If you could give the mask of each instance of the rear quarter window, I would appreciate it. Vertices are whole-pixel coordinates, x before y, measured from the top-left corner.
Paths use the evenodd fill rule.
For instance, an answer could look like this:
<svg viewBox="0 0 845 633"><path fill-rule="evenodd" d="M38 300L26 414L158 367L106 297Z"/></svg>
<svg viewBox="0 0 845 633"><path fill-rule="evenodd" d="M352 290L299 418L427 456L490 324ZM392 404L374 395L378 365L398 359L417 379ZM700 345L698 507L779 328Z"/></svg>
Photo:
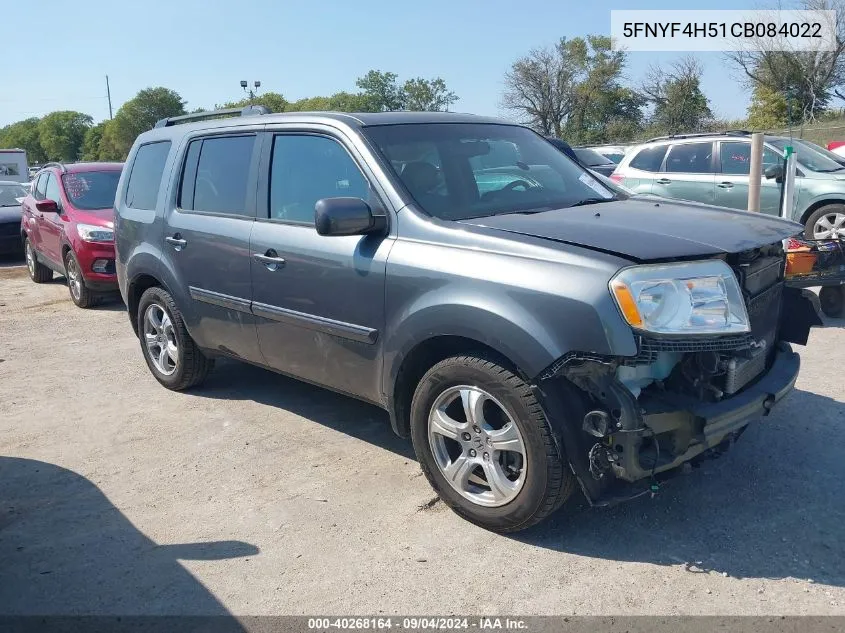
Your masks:
<svg viewBox="0 0 845 633"><path fill-rule="evenodd" d="M668 145L660 145L658 146L646 147L639 151L636 156L632 159L629 165L632 168L644 171L653 172L659 172L662 163L666 153Z"/></svg>
<svg viewBox="0 0 845 633"><path fill-rule="evenodd" d="M126 203L129 208L155 210L165 165L171 146L171 141L161 141L142 145L138 150L132 165L127 186Z"/></svg>

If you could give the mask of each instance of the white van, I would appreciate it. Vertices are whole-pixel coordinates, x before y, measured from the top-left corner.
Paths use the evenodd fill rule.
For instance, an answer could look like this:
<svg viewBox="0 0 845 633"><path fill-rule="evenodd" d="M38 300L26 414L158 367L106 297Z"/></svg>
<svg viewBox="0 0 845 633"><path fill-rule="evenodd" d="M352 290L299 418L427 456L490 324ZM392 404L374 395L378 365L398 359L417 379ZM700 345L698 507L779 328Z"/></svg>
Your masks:
<svg viewBox="0 0 845 633"><path fill-rule="evenodd" d="M0 180L22 182L27 182L30 180L28 170L26 151L22 149L0 149Z"/></svg>

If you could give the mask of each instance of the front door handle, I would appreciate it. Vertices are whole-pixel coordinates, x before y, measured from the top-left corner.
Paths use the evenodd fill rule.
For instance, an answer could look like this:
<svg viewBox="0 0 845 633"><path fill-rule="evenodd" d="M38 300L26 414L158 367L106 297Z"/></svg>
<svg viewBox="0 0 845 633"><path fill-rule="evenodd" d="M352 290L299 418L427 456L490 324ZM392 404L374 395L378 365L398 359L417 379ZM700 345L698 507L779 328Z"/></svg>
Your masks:
<svg viewBox="0 0 845 633"><path fill-rule="evenodd" d="M656 184L665 185L671 184L671 180L666 178L661 178L657 180L656 179Z"/></svg>
<svg viewBox="0 0 845 633"><path fill-rule="evenodd" d="M181 236L178 232L173 236L165 237L165 241L173 246L176 251L181 251L187 245L187 241L181 237Z"/></svg>
<svg viewBox="0 0 845 633"><path fill-rule="evenodd" d="M734 187L733 183L729 181L724 181L726 182L722 182L717 185L719 188L726 189L730 189Z"/></svg>
<svg viewBox="0 0 845 633"><path fill-rule="evenodd" d="M276 251L272 249L268 249L265 253L254 253L253 258L257 261L263 264L266 268L272 272L277 270L285 265L285 259L279 256Z"/></svg>

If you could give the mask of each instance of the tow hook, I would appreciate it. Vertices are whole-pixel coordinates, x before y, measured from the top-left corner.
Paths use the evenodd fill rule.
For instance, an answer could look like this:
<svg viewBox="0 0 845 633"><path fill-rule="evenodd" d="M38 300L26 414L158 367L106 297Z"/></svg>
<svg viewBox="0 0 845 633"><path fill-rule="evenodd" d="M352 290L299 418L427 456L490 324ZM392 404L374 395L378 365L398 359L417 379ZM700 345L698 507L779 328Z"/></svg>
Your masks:
<svg viewBox="0 0 845 633"><path fill-rule="evenodd" d="M771 410L775 404L775 396L770 394L763 402L762 405L765 412L763 415L768 416Z"/></svg>

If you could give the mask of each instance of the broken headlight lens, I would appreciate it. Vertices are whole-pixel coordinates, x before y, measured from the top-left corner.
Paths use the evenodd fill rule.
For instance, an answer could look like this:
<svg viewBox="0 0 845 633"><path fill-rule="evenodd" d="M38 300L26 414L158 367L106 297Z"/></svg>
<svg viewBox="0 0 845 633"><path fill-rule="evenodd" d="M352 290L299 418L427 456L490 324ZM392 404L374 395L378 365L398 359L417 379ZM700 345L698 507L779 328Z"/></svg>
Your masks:
<svg viewBox="0 0 845 633"><path fill-rule="evenodd" d="M736 277L728 265L719 259L699 262L635 266L621 270L610 282L610 290L625 320L636 329L659 334L717 334L744 333L749 331L748 315Z"/></svg>

